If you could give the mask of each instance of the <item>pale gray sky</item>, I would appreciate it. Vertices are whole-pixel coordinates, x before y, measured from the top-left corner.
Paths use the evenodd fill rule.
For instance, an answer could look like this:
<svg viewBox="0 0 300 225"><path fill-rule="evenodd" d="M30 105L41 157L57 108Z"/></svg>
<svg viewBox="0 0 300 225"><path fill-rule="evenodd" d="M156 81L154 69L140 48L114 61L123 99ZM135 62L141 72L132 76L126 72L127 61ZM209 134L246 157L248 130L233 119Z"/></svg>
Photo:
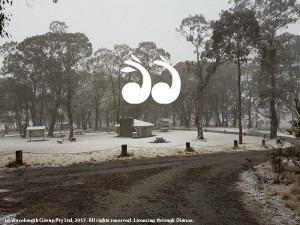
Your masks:
<svg viewBox="0 0 300 225"><path fill-rule="evenodd" d="M53 4L51 0L14 0L14 4L10 9L12 16L8 31L12 36L11 40L21 42L24 38L35 35L46 33L49 29L50 22L55 20L64 21L69 27L69 32L80 32L85 33L93 45L94 51L102 47L111 48L116 44L127 44L131 47L136 48L139 42L146 41L152 41L156 43L158 47L163 48L171 54L171 62L175 64L179 61L186 60L194 60L195 56L193 52L194 48L175 32L175 28L179 28L182 19L190 15L199 14L203 14L209 20L218 18L218 14L224 9L229 8L228 0L84 0L59 0L59 4ZM300 28L299 24L290 27L288 31L300 35ZM1 39L0 44L4 43L7 39Z"/></svg>

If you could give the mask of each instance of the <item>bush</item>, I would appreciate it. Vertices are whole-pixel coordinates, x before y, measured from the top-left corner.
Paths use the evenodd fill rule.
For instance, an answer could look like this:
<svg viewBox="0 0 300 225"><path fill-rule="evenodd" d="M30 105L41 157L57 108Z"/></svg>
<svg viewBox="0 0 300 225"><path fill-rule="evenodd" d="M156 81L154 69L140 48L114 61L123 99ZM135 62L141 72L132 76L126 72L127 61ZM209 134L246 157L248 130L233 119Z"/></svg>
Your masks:
<svg viewBox="0 0 300 225"><path fill-rule="evenodd" d="M7 163L5 167L10 168L16 168L20 166L27 165L23 163L22 165L18 164L14 159L13 161L9 161L8 164Z"/></svg>
<svg viewBox="0 0 300 225"><path fill-rule="evenodd" d="M195 152L195 149L192 147L188 147L187 149L186 147L186 152Z"/></svg>
<svg viewBox="0 0 300 225"><path fill-rule="evenodd" d="M274 183L280 183L280 176L285 170L288 164L288 162L293 162L295 166L299 167L300 168L299 164L300 156L300 148L298 147L288 147L290 148L282 149L283 148L274 149L270 155L270 159L269 159L271 166L272 164L273 169L276 174L276 176L274 179Z"/></svg>
<svg viewBox="0 0 300 225"><path fill-rule="evenodd" d="M120 154L119 156L116 157L119 158L130 157L134 156L134 153L126 153L126 155L124 155Z"/></svg>

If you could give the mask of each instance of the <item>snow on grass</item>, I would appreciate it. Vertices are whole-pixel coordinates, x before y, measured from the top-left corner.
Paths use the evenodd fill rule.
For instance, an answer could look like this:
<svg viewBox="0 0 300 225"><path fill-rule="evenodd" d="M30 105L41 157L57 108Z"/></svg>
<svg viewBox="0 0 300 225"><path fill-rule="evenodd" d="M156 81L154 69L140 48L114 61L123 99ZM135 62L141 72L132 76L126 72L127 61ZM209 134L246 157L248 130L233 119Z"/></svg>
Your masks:
<svg viewBox="0 0 300 225"><path fill-rule="evenodd" d="M252 213L257 216L259 221L263 224L268 225L295 225L300 224L300 217L295 214L292 210L286 207L283 200L281 196L277 194L275 189L287 189L287 185L271 185L275 175L272 171L271 165L268 163L264 163L255 167L255 169L246 171L241 174L240 181L238 184L238 188L244 193L243 201L247 209Z"/></svg>
<svg viewBox="0 0 300 225"><path fill-rule="evenodd" d="M23 150L23 160L25 164L32 166L46 166L65 165L86 162L97 162L117 159L121 151L121 145L127 144L128 148L128 152L133 154L132 158L158 157L187 154L211 153L221 151L226 151L261 150L266 149L261 145L263 137L244 136L243 139L244 144L240 145L238 149L233 149L233 142L238 139L238 135L216 133L206 132L204 141L196 140L197 131L173 131L165 132L153 131L154 137L143 138L139 139L117 137L116 133L89 133L76 136L77 142L70 142L66 139L61 145L56 141L62 139L50 138L46 138L46 141L35 141L29 142L29 140L18 137L6 137L0 139L0 167L4 167L11 161L15 160L15 150ZM282 147L275 144L275 141L265 140L269 150L274 147ZM186 142L190 142L191 146L196 152L185 152L185 146ZM155 137L163 137L167 141L164 143L154 143ZM284 143L284 147L288 147L289 143Z"/></svg>
<svg viewBox="0 0 300 225"><path fill-rule="evenodd" d="M0 213L0 224L3 225L13 225L17 223L11 222L14 218L15 220L17 216L17 214L1 215Z"/></svg>
<svg viewBox="0 0 300 225"><path fill-rule="evenodd" d="M229 127L208 127L204 129L207 129L208 131L212 131L225 132L223 131L232 132L239 132L239 128ZM265 130L261 129L260 130L254 129L243 128L242 131L244 133L249 133L256 132L264 134L270 134L270 132L269 130ZM294 136L289 134L286 130L282 129L277 133L278 137L290 137L294 138Z"/></svg>

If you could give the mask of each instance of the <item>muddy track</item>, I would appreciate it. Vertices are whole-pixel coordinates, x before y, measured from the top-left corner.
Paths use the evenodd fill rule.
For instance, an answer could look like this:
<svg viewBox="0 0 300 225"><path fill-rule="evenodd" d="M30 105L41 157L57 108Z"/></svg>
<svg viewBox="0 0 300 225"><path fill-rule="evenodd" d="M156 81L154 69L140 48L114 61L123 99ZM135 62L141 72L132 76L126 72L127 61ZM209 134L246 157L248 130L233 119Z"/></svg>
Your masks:
<svg viewBox="0 0 300 225"><path fill-rule="evenodd" d="M95 164L84 164L53 168L26 168L0 171L0 189L6 189L10 192L0 192L0 214L5 215L18 212L18 218L125 218L153 219L162 218L166 219L177 218L192 219L196 225L253 225L258 224L254 215L250 215L245 209L241 200L241 193L235 188L239 173L246 168L242 165L247 159L251 159L256 164L267 160L267 151L250 151L244 152L186 156L136 160L117 161ZM101 224L95 223L80 222L79 224Z"/></svg>

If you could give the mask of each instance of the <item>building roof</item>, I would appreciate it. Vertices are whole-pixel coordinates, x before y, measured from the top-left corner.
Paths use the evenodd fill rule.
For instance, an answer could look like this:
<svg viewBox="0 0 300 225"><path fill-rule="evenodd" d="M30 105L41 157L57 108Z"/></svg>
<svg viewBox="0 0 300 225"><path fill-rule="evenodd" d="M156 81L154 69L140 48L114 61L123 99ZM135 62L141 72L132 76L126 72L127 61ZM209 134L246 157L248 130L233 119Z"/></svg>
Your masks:
<svg viewBox="0 0 300 225"><path fill-rule="evenodd" d="M147 127L154 126L154 124L139 120L135 119L134 118L134 122L133 127ZM120 127L120 124L116 124L118 125L115 125L115 127Z"/></svg>
<svg viewBox="0 0 300 225"><path fill-rule="evenodd" d="M139 120L134 119L134 125L132 126L137 127L141 127L150 126L154 126L154 124Z"/></svg>
<svg viewBox="0 0 300 225"><path fill-rule="evenodd" d="M46 128L46 126L33 126L31 127L27 127L26 131L27 129L27 131L38 130L45 130Z"/></svg>

